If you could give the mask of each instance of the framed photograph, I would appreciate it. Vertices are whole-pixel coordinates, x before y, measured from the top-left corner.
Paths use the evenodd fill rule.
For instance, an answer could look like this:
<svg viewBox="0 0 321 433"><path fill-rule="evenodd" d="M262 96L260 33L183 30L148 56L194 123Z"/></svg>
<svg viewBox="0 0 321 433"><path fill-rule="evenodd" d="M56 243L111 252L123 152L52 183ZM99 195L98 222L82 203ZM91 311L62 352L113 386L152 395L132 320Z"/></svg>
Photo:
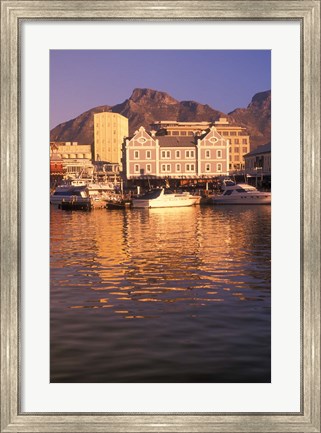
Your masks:
<svg viewBox="0 0 321 433"><path fill-rule="evenodd" d="M320 376L320 0L285 1L130 1L1 1L1 432L321 432Z"/></svg>

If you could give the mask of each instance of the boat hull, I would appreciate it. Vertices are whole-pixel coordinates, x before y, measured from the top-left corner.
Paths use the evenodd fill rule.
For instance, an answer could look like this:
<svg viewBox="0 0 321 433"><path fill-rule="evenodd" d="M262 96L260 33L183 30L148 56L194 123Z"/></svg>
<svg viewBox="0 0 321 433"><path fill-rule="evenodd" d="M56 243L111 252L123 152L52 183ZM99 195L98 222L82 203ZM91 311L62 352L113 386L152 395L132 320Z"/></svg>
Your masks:
<svg viewBox="0 0 321 433"><path fill-rule="evenodd" d="M70 200L65 200L58 206L63 210L73 210L90 211L92 208L92 204L90 199L76 197Z"/></svg>
<svg viewBox="0 0 321 433"><path fill-rule="evenodd" d="M265 196L257 197L250 197L252 196L242 198L238 197L229 196L227 197L215 197L211 200L213 200L213 204L218 205L261 205L265 204L266 205L270 205L271 203L271 195L263 195Z"/></svg>
<svg viewBox="0 0 321 433"><path fill-rule="evenodd" d="M195 200L194 198L184 197L179 198L171 197L167 199L158 200L158 199L147 200L143 199L134 199L132 202L132 207L135 208L159 208L180 207L184 207L191 206L195 204Z"/></svg>

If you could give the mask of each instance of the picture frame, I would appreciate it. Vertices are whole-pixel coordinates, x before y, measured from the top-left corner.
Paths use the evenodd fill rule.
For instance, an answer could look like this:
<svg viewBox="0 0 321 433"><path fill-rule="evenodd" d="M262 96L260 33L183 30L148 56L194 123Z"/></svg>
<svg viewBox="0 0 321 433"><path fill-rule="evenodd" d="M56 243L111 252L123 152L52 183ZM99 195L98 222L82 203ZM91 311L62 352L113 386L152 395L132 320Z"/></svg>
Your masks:
<svg viewBox="0 0 321 433"><path fill-rule="evenodd" d="M1 1L1 432L213 432L320 432L320 268L320 174L320 0L240 1L226 0L164 1L81 1L37 1ZM87 20L136 20L140 19L161 20L184 20L195 19L218 20L299 21L301 26L301 237L301 407L300 413L206 413L202 414L150 413L122 414L60 413L22 413L20 409L21 325L20 299L21 295L21 203L20 167L21 163L20 110L21 105L19 52L21 40L19 24L24 20L59 20Z"/></svg>

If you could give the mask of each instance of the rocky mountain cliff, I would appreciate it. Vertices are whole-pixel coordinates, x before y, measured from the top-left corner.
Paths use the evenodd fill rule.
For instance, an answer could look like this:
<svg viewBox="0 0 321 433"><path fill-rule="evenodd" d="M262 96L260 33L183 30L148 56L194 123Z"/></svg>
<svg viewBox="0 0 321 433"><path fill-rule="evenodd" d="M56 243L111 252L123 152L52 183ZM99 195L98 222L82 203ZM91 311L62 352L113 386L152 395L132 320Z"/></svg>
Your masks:
<svg viewBox="0 0 321 433"><path fill-rule="evenodd" d="M254 148L261 144L264 144L271 141L271 90L255 94L247 108L239 108L229 113L228 117L231 123L235 123L246 127L249 134Z"/></svg>
<svg viewBox="0 0 321 433"><path fill-rule="evenodd" d="M50 135L51 141L77 141L81 144L92 144L94 139L94 132L93 123L94 113L105 111L110 111L122 114L129 119L129 135L133 134L140 126L144 126L148 130L151 123L156 120L199 121L208 121L213 122L222 116L227 118L231 123L246 127L251 137L252 149L256 148L259 145L270 141L271 125L270 126L271 110L271 91L255 94L247 108L239 108L228 114L225 114L212 108L208 105L201 104L194 101L178 101L166 93L148 89L134 89L130 98L119 104L112 106L105 105L93 108L83 113L74 119L70 120L59 125L52 129Z"/></svg>

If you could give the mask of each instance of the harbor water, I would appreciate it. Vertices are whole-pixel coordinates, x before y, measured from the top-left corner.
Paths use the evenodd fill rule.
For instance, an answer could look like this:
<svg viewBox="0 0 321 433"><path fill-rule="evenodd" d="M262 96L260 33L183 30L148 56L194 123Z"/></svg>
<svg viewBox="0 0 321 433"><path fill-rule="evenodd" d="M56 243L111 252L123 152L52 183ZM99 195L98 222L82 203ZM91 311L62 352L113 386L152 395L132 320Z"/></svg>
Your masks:
<svg viewBox="0 0 321 433"><path fill-rule="evenodd" d="M50 334L51 347L50 360L50 382L55 383L184 383L269 383L271 375L271 206L217 206L156 209L100 210L89 212L70 212L51 207L51 254L50 289L51 293Z"/></svg>

